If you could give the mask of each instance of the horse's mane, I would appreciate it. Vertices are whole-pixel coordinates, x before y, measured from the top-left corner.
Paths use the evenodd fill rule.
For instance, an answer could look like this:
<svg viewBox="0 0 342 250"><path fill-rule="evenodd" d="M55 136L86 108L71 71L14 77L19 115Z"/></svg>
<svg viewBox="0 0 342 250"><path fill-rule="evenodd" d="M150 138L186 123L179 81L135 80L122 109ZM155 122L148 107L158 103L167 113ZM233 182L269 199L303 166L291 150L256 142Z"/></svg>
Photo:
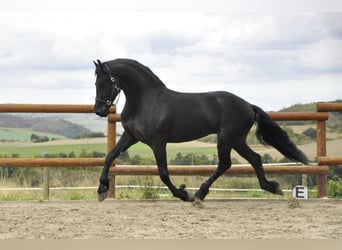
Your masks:
<svg viewBox="0 0 342 250"><path fill-rule="evenodd" d="M116 59L114 60L107 63L109 63L113 64L120 63L132 65L132 66L137 67L150 76L160 85L165 87L165 85L159 78L159 77L154 74L150 68L142 64L135 60L129 59Z"/></svg>

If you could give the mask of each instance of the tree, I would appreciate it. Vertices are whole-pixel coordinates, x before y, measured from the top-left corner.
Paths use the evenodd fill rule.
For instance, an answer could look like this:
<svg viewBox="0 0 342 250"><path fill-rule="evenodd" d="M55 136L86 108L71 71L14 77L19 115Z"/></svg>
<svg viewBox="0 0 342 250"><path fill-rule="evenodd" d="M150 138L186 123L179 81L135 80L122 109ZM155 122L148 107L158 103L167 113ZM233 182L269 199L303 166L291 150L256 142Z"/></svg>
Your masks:
<svg viewBox="0 0 342 250"><path fill-rule="evenodd" d="M266 155L265 153L262 157L262 162L265 163L272 163L276 161L272 158L272 156L271 155L266 153Z"/></svg>
<svg viewBox="0 0 342 250"><path fill-rule="evenodd" d="M68 156L70 158L76 158L76 155L74 151L71 151Z"/></svg>
<svg viewBox="0 0 342 250"><path fill-rule="evenodd" d="M309 137L314 140L316 139L317 135L316 129L312 128L310 128L306 129L306 130L302 132L302 134L308 137Z"/></svg>
<svg viewBox="0 0 342 250"><path fill-rule="evenodd" d="M130 164L130 156L128 151L124 151L126 152L122 152L115 160L116 163L119 164Z"/></svg>
<svg viewBox="0 0 342 250"><path fill-rule="evenodd" d="M44 142L49 141L49 138L46 136L40 136L36 134L31 134L31 142L35 143L40 142Z"/></svg>

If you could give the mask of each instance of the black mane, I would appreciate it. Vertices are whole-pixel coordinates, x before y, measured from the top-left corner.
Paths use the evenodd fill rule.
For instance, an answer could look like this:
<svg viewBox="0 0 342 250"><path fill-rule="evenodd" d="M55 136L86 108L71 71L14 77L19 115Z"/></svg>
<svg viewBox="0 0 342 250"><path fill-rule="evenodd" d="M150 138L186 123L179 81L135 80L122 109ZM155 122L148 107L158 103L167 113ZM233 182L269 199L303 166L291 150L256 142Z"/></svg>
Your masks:
<svg viewBox="0 0 342 250"><path fill-rule="evenodd" d="M105 62L112 65L113 65L120 63L133 66L134 67L140 69L140 70L148 75L156 81L160 85L164 87L166 87L166 85L160 80L158 76L156 76L150 68L142 64L135 60L123 58L119 58L121 59L116 59L111 61Z"/></svg>

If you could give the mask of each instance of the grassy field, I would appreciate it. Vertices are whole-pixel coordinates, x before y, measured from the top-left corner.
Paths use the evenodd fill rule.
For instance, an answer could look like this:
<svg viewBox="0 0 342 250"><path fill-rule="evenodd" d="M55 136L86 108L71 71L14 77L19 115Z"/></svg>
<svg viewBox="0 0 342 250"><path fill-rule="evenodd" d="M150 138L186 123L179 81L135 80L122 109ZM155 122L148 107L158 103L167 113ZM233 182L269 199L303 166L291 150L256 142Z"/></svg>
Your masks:
<svg viewBox="0 0 342 250"><path fill-rule="evenodd" d="M0 155L6 155L10 156L13 154L18 154L22 157L30 157L41 156L44 154L56 154L61 153L68 154L73 151L77 156L84 150L88 152L95 151L106 152L106 143L92 143L91 140L88 144L86 141L82 140L83 144L79 144L78 140L62 140L60 141L56 141L44 143L6 143L0 144ZM64 142L66 144L60 144Z"/></svg>
<svg viewBox="0 0 342 250"><path fill-rule="evenodd" d="M14 154L19 154L19 157L30 157L41 156L44 154L54 154L63 153L68 155L69 153L74 152L78 157L82 151L90 152L94 151L106 153L107 149L106 142L106 138L77 139L73 140L54 135L46 134L51 138L60 138L57 140L41 143L30 143L29 141L32 131L28 129L14 129L0 128L0 140L14 140L14 142L0 142L0 156L10 156ZM168 159L174 158L179 151L184 155L187 154L201 154L206 155L210 158L217 154L216 149L216 144L197 141L190 141L192 142L168 144L167 149L168 155ZM332 134L327 133L327 150L329 155L336 156L342 156L342 143L341 134ZM146 157L153 157L153 153L149 147L142 143L138 143L130 147L128 151L131 157L135 155L140 155ZM266 147L258 144L256 145L251 145L254 150L260 154L269 154L275 159L281 159L283 156L272 147ZM316 141L308 144L300 145L299 146L308 156L310 160L314 160L316 156ZM309 126L294 126L293 130L300 133ZM243 159L233 151L232 156L242 163L246 161Z"/></svg>

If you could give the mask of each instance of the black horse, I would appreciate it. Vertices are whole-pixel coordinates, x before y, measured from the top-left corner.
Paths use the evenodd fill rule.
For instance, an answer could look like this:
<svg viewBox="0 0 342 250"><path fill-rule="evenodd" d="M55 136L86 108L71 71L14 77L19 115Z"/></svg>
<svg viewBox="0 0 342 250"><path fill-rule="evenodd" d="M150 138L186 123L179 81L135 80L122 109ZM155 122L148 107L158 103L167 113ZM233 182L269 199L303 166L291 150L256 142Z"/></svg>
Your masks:
<svg viewBox="0 0 342 250"><path fill-rule="evenodd" d="M121 116L124 133L114 148L108 153L100 180L98 195L100 202L107 197L109 187L108 172L113 160L132 145L140 141L150 146L153 151L158 167L160 178L168 187L174 196L186 201L204 200L209 191L211 184L231 166L230 150L234 149L254 167L261 188L275 194L283 194L277 182L267 180L264 173L260 155L254 152L246 143L246 136L255 121L257 125L256 137L263 143L273 146L285 156L292 160L307 163L308 159L289 138L287 134L261 108L250 104L236 95L226 92L190 93L181 93L168 89L156 75L147 67L133 60L127 59L118 59L102 63L99 59L94 63L96 67L96 101L94 109L96 114L105 118L109 113L109 109L121 89L127 98ZM167 163L166 144L193 140L213 133L217 134L217 146L219 161L216 171L202 184L197 192L193 195L187 192L184 183L178 188L173 185L169 177Z"/></svg>

